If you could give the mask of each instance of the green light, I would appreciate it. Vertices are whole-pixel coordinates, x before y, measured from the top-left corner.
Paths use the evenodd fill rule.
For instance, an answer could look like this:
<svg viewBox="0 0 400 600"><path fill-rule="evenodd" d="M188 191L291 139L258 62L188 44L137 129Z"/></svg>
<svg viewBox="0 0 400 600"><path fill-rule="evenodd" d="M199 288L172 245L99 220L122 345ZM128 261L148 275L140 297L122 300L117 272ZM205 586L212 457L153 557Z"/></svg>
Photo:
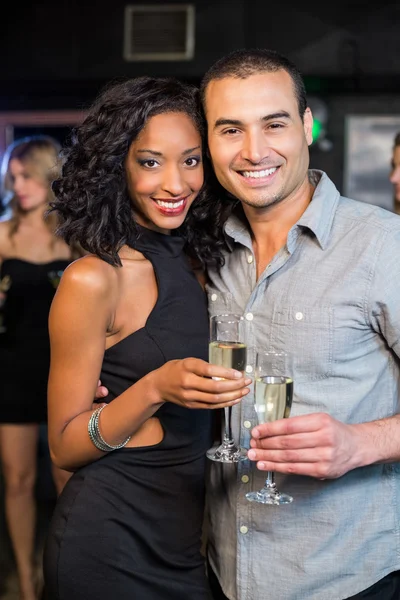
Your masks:
<svg viewBox="0 0 400 600"><path fill-rule="evenodd" d="M318 119L314 118L312 130L312 134L313 140L315 143L317 141L321 133L322 129L322 123Z"/></svg>

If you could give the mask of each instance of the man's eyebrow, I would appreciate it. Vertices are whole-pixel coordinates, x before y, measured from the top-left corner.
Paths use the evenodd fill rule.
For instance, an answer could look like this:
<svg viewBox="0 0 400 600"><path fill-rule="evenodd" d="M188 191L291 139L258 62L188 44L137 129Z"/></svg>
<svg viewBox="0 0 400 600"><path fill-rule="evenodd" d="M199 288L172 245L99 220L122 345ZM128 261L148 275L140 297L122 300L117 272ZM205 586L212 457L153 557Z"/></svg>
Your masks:
<svg viewBox="0 0 400 600"><path fill-rule="evenodd" d="M220 118L215 121L214 129L219 128L217 127L225 126L240 127L244 125L242 121L236 119L228 118ZM290 114L286 111L281 111L266 115L259 120L263 121L267 121L282 118L289 119L291 118Z"/></svg>
<svg viewBox="0 0 400 600"><path fill-rule="evenodd" d="M214 125L214 129L218 128L219 127L227 125L232 126L236 126L238 127L243 125L243 123L239 120L228 118L218 118Z"/></svg>
<svg viewBox="0 0 400 600"><path fill-rule="evenodd" d="M286 111L281 111L267 115L262 118L262 121L266 121L283 118L289 119L291 118L290 114Z"/></svg>

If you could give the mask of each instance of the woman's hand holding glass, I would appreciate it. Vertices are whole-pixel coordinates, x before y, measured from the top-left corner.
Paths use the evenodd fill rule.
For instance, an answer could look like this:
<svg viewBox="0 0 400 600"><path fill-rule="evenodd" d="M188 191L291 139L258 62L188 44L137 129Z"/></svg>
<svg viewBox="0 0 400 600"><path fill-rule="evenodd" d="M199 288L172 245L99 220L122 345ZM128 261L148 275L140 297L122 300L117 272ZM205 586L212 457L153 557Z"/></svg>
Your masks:
<svg viewBox="0 0 400 600"><path fill-rule="evenodd" d="M173 360L166 363L161 367L148 375L161 402L168 401L192 409L213 409L229 407L239 402L250 391L246 386L251 383L251 379L245 377L243 373L234 369L214 365L197 358L187 358L179 360Z"/></svg>

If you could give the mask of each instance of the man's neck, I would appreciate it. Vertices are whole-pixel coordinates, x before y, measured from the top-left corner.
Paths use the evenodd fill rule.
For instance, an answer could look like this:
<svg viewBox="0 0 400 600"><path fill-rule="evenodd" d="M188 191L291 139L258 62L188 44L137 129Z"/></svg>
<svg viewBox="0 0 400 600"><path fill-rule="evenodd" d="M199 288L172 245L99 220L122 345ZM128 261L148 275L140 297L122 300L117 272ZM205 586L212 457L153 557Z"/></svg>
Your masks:
<svg viewBox="0 0 400 600"><path fill-rule="evenodd" d="M306 179L298 190L277 204L262 209L251 207L243 203L243 210L250 227L254 252L256 260L257 272L257 280L279 250L286 244L288 233L293 226L300 218L308 206L312 198L314 188L307 179Z"/></svg>

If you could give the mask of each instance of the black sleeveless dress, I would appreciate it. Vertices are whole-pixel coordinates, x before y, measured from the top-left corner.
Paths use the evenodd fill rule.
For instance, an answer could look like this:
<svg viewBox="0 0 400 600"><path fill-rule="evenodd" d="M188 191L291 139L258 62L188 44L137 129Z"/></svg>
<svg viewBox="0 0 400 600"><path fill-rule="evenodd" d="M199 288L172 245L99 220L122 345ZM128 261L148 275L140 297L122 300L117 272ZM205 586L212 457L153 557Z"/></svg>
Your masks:
<svg viewBox="0 0 400 600"><path fill-rule="evenodd" d="M8 258L3 261L0 268L0 288L7 295L2 310L2 323L0 335L0 423L41 423L47 421L47 386L50 358L50 347L48 329L48 316L52 300L63 271L70 261L64 260L57 260L46 263L35 263L15 258Z"/></svg>
<svg viewBox="0 0 400 600"><path fill-rule="evenodd" d="M114 451L77 471L69 481L58 501L52 521L45 553L45 579L47 600L206 600L210 598L200 547L201 528L203 519L205 452L211 444L211 411L186 409L167 402L155 414L163 425L164 439L152 447L126 448ZM208 322L206 298L182 250L184 242L178 237L164 235L140 227L140 238L129 244L144 254L153 264L158 286L158 300L144 327L105 351L101 379L110 391L110 400L119 395L140 378L170 360L192 356L207 359Z"/></svg>

